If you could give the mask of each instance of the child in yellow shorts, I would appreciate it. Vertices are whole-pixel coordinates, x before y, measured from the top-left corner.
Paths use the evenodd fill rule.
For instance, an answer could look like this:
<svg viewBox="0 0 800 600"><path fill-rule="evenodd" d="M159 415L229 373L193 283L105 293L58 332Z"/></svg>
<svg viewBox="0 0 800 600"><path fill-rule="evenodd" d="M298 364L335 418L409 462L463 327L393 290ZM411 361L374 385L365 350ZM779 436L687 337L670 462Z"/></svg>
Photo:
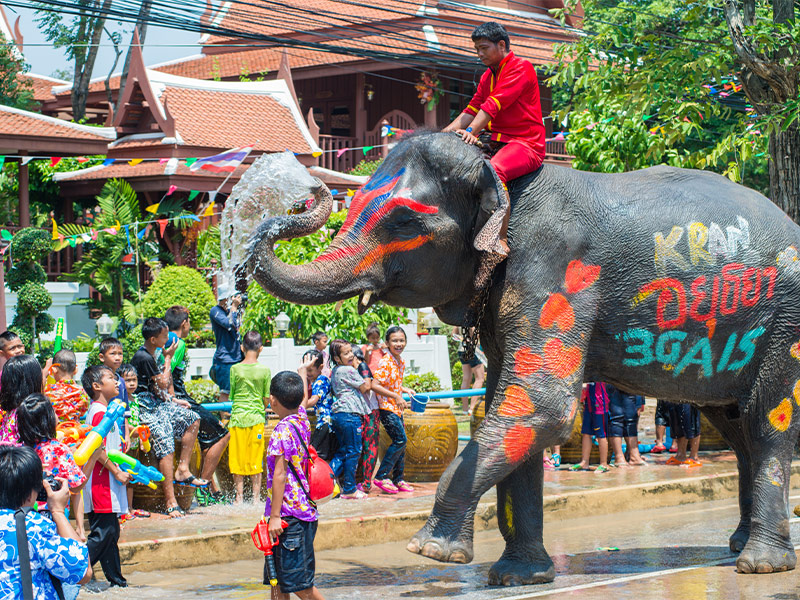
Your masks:
<svg viewBox="0 0 800 600"><path fill-rule="evenodd" d="M244 360L232 367L230 374L230 399L232 403L232 410L229 426L231 436L229 448L229 469L234 478L236 489L236 504L242 504L244 497L244 476L250 476L253 492L253 503L259 501L262 476L265 441L264 436L265 414L269 399L271 375L269 368L258 363L258 358L262 349L262 338L258 332L250 331L244 336L242 346Z"/></svg>

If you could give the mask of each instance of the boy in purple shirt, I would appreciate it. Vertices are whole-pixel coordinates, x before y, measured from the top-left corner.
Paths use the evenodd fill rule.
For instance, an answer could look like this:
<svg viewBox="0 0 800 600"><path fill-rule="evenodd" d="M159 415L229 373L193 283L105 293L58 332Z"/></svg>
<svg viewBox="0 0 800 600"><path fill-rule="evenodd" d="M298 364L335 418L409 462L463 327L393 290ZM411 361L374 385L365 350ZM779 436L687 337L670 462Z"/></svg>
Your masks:
<svg viewBox="0 0 800 600"><path fill-rule="evenodd" d="M581 462L570 467L570 471L588 470L592 446L592 435L596 438L598 443L600 459L600 465L595 469L595 473L604 473L609 470L608 459L608 441L607 437L610 402L608 392L604 383L600 382L592 382L584 385L582 393L583 408L582 431L582 457Z"/></svg>
<svg viewBox="0 0 800 600"><path fill-rule="evenodd" d="M302 375L284 370L273 377L270 388L271 409L281 418L271 434L268 448L267 467L267 480L268 496L266 501L265 516L269 517L269 534L272 539L279 537L279 544L273 549L280 590L273 598L288 600L292 592L303 600L325 600L314 585L315 563L313 544L317 528L317 513L316 506L309 496L309 485L306 475L311 430L304 406L305 384ZM264 584L269 585L269 577L265 562ZM282 529L282 520L288 524L287 529ZM299 369L305 374L305 364Z"/></svg>

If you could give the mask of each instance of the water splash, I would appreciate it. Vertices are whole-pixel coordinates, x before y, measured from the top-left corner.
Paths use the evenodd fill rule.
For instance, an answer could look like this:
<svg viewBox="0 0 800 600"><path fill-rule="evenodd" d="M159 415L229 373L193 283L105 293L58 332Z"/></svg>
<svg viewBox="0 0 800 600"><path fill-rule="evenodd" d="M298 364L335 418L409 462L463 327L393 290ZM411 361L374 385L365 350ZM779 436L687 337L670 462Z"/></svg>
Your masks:
<svg viewBox="0 0 800 600"><path fill-rule="evenodd" d="M238 183L234 187L222 213L220 227L221 249L221 268L218 274L218 286L232 291L235 283L234 272L238 264L243 264L248 258L247 249L250 236L266 218L285 214L294 203L308 198L315 186L314 180L303 165L289 152L261 155L245 172Z"/></svg>

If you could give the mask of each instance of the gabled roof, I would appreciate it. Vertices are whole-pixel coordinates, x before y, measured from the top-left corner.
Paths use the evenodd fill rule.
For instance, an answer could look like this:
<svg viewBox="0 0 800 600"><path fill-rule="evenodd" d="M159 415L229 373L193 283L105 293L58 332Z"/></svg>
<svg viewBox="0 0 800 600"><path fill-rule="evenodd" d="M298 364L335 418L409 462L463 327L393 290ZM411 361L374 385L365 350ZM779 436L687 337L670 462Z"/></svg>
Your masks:
<svg viewBox="0 0 800 600"><path fill-rule="evenodd" d="M83 140L100 141L105 144L117 137L114 128L88 126L74 123L32 112L6 106L0 105L0 136L28 136Z"/></svg>

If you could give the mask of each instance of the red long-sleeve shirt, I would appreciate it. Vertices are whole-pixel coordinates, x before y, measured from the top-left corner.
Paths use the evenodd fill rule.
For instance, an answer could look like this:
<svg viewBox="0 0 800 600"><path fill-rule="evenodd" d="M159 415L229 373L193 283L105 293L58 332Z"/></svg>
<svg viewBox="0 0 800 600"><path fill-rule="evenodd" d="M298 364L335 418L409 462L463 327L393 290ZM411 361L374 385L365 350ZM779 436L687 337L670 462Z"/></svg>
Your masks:
<svg viewBox="0 0 800 600"><path fill-rule="evenodd" d="M474 116L482 109L492 117L488 127L493 141L508 142L514 140L523 141L545 156L545 130L543 122L538 82L534 66L528 61L517 57L510 51L498 67L498 73L496 77L490 68L482 76L475 94L463 112Z"/></svg>

